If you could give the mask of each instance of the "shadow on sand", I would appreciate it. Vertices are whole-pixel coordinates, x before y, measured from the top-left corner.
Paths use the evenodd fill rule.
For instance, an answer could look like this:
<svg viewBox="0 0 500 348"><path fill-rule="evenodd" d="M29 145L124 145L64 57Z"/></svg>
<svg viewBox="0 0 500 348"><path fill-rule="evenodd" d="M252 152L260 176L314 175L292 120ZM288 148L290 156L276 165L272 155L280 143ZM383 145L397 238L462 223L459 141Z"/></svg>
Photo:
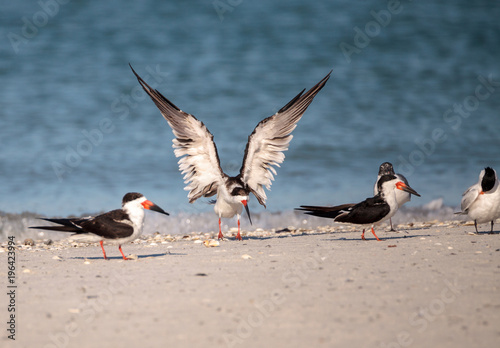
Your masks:
<svg viewBox="0 0 500 348"><path fill-rule="evenodd" d="M165 256L184 256L188 254L182 253L172 253L168 252L166 253L160 253L152 254L138 255L138 259L155 258ZM106 260L101 256L95 256L91 257L72 257L68 259L85 260L105 260L103 261L111 260L123 260L123 256L108 256Z"/></svg>

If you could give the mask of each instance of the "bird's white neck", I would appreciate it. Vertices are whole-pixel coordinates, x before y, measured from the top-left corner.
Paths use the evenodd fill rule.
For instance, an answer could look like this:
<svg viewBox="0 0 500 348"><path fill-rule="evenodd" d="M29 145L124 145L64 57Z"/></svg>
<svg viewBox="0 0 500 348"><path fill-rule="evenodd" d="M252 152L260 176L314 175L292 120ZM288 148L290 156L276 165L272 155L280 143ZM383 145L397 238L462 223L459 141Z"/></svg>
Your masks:
<svg viewBox="0 0 500 348"><path fill-rule="evenodd" d="M142 227L144 220L145 212L144 214L144 209L139 205L129 205L125 204L122 209L128 214L129 218L135 227L140 228Z"/></svg>
<svg viewBox="0 0 500 348"><path fill-rule="evenodd" d="M243 207L243 204L237 199L230 194L225 185L221 185L218 189L216 202L214 208L215 213L220 217L228 218L232 217L237 214L241 215Z"/></svg>
<svg viewBox="0 0 500 348"><path fill-rule="evenodd" d="M393 183L389 182L385 183L383 188L382 191L382 195L384 199L390 207L392 211L396 209L397 211L398 205L396 196L396 192L397 188L395 188Z"/></svg>

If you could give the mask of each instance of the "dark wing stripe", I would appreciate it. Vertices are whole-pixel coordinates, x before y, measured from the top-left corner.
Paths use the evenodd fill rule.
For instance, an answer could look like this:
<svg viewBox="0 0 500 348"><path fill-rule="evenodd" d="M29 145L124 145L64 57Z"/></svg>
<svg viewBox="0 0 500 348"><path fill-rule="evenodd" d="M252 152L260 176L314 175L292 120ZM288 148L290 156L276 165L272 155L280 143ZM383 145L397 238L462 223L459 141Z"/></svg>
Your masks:
<svg viewBox="0 0 500 348"><path fill-rule="evenodd" d="M305 94L299 98L295 97L287 106L280 114L287 114L286 118L282 117L283 121L288 120L289 124L298 122L298 118L300 118L307 108L311 103L318 92L323 88L330 76L332 71L330 71L323 79L314 86Z"/></svg>
<svg viewBox="0 0 500 348"><path fill-rule="evenodd" d="M301 92L288 103L277 112L280 113L284 112L290 108L302 95L306 89L304 88Z"/></svg>

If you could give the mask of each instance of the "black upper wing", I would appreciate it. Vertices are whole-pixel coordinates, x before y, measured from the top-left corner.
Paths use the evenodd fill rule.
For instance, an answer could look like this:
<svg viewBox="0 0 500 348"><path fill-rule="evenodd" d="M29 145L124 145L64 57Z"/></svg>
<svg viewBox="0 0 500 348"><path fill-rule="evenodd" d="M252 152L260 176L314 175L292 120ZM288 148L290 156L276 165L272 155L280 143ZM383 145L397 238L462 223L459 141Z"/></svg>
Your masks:
<svg viewBox="0 0 500 348"><path fill-rule="evenodd" d="M361 224L370 224L379 221L384 217L390 212L390 206L384 201L380 195L374 196L376 197L369 198L364 201L357 204L348 209L348 212L340 215L334 220L338 222L343 222Z"/></svg>
<svg viewBox="0 0 500 348"><path fill-rule="evenodd" d="M80 225L83 231L90 233L109 239L127 238L133 234L133 226L122 221L130 221L127 214L123 210L119 209L94 217L96 218L85 221Z"/></svg>

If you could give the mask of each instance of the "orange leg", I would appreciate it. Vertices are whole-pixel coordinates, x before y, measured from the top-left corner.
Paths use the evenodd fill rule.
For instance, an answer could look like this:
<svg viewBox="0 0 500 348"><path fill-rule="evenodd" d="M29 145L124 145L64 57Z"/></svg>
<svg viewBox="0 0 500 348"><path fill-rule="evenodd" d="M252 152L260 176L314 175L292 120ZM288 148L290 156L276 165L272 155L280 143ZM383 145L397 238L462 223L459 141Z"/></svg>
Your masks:
<svg viewBox="0 0 500 348"><path fill-rule="evenodd" d="M240 221L238 217L238 223L237 221L238 225L238 232L236 238L236 239L241 241L242 239L241 235L240 234Z"/></svg>
<svg viewBox="0 0 500 348"><path fill-rule="evenodd" d="M104 259L106 260L109 258L107 258L105 250L103 246L103 242L101 239L100 243L103 253Z"/></svg>
<svg viewBox="0 0 500 348"><path fill-rule="evenodd" d="M124 254L122 250L121 245L119 245L119 251L120 251L122 255L124 260L129 260Z"/></svg>
<svg viewBox="0 0 500 348"><path fill-rule="evenodd" d="M364 228L362 234L361 238L362 240L366 240L364 236L365 232L365 230Z"/></svg>
<svg viewBox="0 0 500 348"><path fill-rule="evenodd" d="M373 226L371 229L372 233L375 237L377 241L381 241L377 236L375 233L374 228L373 230Z"/></svg>
<svg viewBox="0 0 500 348"><path fill-rule="evenodd" d="M221 231L221 218L219 218L219 230L218 239L220 240L224 238L224 237Z"/></svg>

